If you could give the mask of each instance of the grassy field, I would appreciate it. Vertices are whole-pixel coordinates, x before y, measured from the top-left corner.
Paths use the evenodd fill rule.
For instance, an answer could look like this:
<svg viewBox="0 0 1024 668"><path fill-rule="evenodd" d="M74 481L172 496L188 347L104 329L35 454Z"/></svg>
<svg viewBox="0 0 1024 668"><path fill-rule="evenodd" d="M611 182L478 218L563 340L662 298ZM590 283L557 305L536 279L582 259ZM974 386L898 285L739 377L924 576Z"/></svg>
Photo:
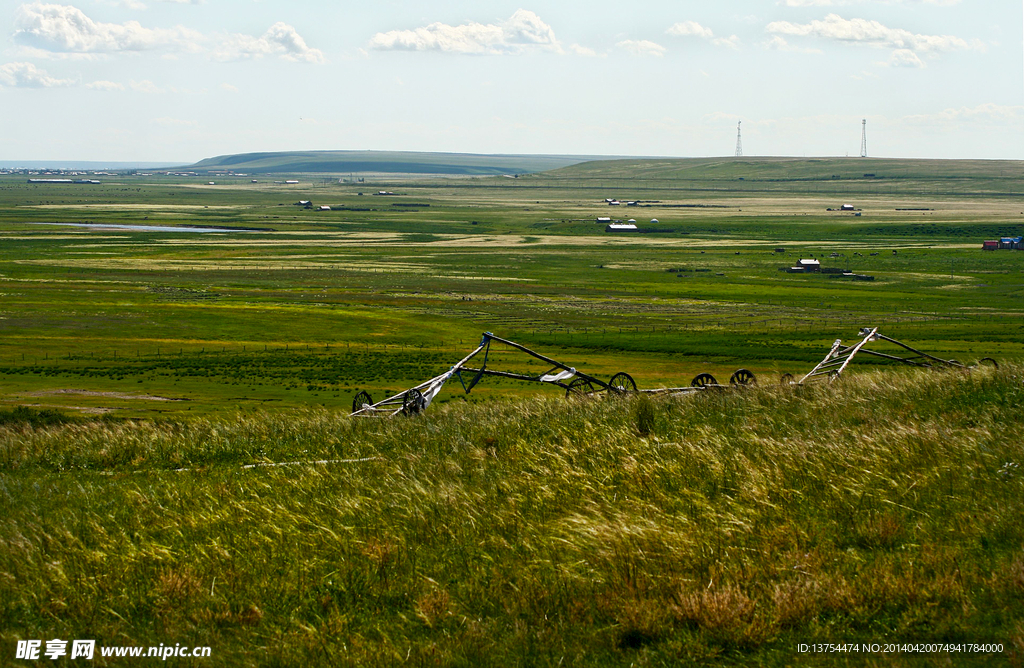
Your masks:
<svg viewBox="0 0 1024 668"><path fill-rule="evenodd" d="M183 644L211 647L215 665L673 666L678 665L1024 665L1023 472L1024 251L981 251L982 240L1024 233L1022 162L728 159L591 163L519 177L428 178L313 175L191 177L129 173L88 185L29 184L25 175L0 175L0 665L21 639L95 638L101 646ZM476 346L484 330L517 341L599 378L626 371L644 388L686 385L702 371L724 381L740 366L758 375L757 387L677 397L645 395L566 400L559 389L489 377L467 397L455 381L416 419L350 419L352 396L366 388L378 399L441 373ZM838 337L851 342L865 325L944 358L1001 362L969 371L912 370L864 357L836 384L781 387L780 374L808 372ZM996 643L998 652L800 654L798 645L816 643ZM874 280L780 271L809 256ZM538 373L547 369L499 347L490 368ZM638 220L639 234L605 233L599 217Z"/></svg>
<svg viewBox="0 0 1024 668"><path fill-rule="evenodd" d="M24 175L0 177L0 404L72 408L131 416L208 412L237 407L346 406L361 386L380 392L408 387L453 363L487 331L524 343L597 375L628 371L645 387L685 384L700 371L727 376L742 365L767 380L809 369L837 338L852 339L861 326L880 325L885 333L933 353L970 362L981 357L1016 358L1023 353L1024 252L981 252L981 240L1024 232L1020 162L722 159L714 160L596 162L518 178L422 178L351 184L304 174L289 178L213 177L214 186L201 179L160 175L103 176L99 185L28 184ZM872 276L874 281L779 272L803 256L820 258L824 266ZM629 236L605 233L597 216L638 219L642 233ZM479 386L479 396L544 392L543 388L490 383ZM638 201L636 206L608 206L609 197ZM852 202L860 213L828 211Z"/></svg>
<svg viewBox="0 0 1024 668"><path fill-rule="evenodd" d="M370 421L324 409L277 413L244 411L188 421L60 421L52 415L0 416L0 608L0 646L8 658L18 638L95 638L100 646L182 644L211 647L214 665L674 666L679 665L1023 665L1024 563L1022 556L1024 366L1005 365L972 373L876 370L827 386L705 393L684 398L520 399L438 408L414 420ZM994 643L997 652L800 654L799 643Z"/></svg>

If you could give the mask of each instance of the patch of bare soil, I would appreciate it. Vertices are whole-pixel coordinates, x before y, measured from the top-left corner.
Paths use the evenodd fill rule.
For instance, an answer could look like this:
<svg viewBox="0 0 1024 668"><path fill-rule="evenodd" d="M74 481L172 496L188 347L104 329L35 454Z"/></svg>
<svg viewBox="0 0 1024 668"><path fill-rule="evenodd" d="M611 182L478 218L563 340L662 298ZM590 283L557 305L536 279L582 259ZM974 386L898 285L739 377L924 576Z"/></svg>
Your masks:
<svg viewBox="0 0 1024 668"><path fill-rule="evenodd" d="M49 390L26 393L25 396L38 397L62 395L68 395L113 398L131 400L156 401L171 401L175 402L188 401L187 399L179 398L173 398L150 395L132 394L108 391L94 391L62 388L62 389Z"/></svg>

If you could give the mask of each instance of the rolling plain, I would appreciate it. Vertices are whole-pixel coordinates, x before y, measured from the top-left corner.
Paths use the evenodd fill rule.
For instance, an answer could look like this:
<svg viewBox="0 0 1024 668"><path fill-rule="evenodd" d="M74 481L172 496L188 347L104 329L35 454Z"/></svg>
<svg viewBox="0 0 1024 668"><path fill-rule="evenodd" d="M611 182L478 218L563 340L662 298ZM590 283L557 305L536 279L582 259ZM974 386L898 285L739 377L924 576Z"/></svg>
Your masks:
<svg viewBox="0 0 1024 668"><path fill-rule="evenodd" d="M0 180L0 286L4 292L0 328L0 401L140 416L217 411L239 407L347 406L359 388L397 391L442 371L473 348L484 330L520 342L596 375L627 371L644 387L685 385L703 370L725 378L741 366L774 383L780 373L808 371L836 338L849 339L868 324L935 355L963 360L1021 356L1023 252L981 252L981 240L1024 232L1020 163L938 161L728 159L720 160L594 162L519 178L398 178L381 174L362 183L308 175L291 178L206 177L122 176L91 185L27 184L21 175ZM875 279L864 282L827 274L795 275L779 271L805 257ZM471 397L538 391L532 386L492 380ZM640 234L606 233L598 217L638 221ZM850 203L857 212L826 211Z"/></svg>
<svg viewBox="0 0 1024 668"><path fill-rule="evenodd" d="M28 184L25 175L0 175L0 648L25 638L96 638L103 645L208 644L219 665L922 665L1021 665L1024 660L1024 453L1019 436L1024 425L1024 251L981 251L982 240L1024 234L1024 164L1018 162L731 158L599 161L522 176L123 174L92 184ZM757 387L676 397L636 395L565 399L556 388L489 377L468 396L453 382L423 416L383 420L349 418L352 398L362 388L381 398L442 372L474 347L487 330L599 377L628 371L642 388L686 385L701 371L724 381L740 366L757 374ZM866 325L944 359L999 361L970 370L910 369L859 357L851 373L831 385L780 386L780 374L808 372L838 337L851 342ZM943 643L942 652L799 653L799 643ZM784 271L804 257L872 279ZM510 351L496 351L491 367L543 372ZM600 217L638 221L636 233L607 233Z"/></svg>

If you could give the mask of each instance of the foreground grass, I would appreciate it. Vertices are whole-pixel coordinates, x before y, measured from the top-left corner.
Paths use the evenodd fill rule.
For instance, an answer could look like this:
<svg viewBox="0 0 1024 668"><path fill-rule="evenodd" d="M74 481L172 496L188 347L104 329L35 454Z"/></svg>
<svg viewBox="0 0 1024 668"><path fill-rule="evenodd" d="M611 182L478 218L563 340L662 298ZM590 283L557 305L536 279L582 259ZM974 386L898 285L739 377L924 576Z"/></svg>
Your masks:
<svg viewBox="0 0 1024 668"><path fill-rule="evenodd" d="M0 425L0 656L12 657L16 639L96 638L100 645L209 644L218 665L628 665L836 663L836 657L797 655L799 642L996 642L1004 645L1003 655L954 655L956 665L1020 664L1024 650L1024 445L1024 368L1013 364L969 374L873 372L826 387L760 389L689 397L571 402L553 399L442 407L414 420L369 421L320 410L285 416L254 413L177 423L126 422ZM845 656L847 662L911 663L915 657ZM255 462L346 460L314 465L242 468Z"/></svg>

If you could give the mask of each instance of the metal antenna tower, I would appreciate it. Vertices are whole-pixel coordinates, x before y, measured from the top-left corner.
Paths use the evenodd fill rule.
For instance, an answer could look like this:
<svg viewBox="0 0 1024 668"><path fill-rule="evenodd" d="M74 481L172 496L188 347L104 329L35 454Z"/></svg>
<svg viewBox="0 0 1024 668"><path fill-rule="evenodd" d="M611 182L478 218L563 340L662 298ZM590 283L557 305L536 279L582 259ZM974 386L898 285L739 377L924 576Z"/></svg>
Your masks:
<svg viewBox="0 0 1024 668"><path fill-rule="evenodd" d="M741 135L741 130L740 126L742 121L738 121L737 128L737 139L735 153L735 157L742 157L743 155Z"/></svg>
<svg viewBox="0 0 1024 668"><path fill-rule="evenodd" d="M867 151L866 128L866 119L862 119L862 136L860 157L864 158L867 157Z"/></svg>

